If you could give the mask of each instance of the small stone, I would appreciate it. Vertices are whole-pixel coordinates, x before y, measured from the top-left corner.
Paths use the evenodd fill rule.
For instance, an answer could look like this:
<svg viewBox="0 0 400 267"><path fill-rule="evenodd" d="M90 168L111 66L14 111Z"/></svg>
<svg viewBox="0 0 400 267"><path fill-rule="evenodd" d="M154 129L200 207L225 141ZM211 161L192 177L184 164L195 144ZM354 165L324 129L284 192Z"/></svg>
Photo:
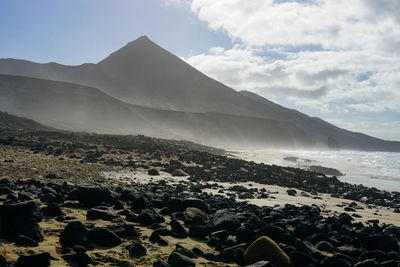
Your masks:
<svg viewBox="0 0 400 267"><path fill-rule="evenodd" d="M170 174L173 176L189 176L188 174L181 169L176 169Z"/></svg>
<svg viewBox="0 0 400 267"><path fill-rule="evenodd" d="M137 258L145 256L147 252L147 250L144 246L137 242L133 242L131 246L129 248L129 252L131 257Z"/></svg>
<svg viewBox="0 0 400 267"><path fill-rule="evenodd" d="M156 176L160 175L159 171L155 168L152 168L148 170L148 175Z"/></svg>
<svg viewBox="0 0 400 267"><path fill-rule="evenodd" d="M195 266L195 263L188 257L176 252L172 252L169 257L168 259L168 263L173 267L184 267Z"/></svg>

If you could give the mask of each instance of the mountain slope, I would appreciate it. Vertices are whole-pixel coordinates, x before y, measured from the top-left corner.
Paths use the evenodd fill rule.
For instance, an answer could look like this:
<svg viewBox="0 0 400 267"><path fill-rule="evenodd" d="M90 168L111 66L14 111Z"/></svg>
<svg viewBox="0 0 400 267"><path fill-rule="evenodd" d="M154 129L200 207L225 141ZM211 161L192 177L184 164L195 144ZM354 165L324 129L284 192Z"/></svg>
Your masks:
<svg viewBox="0 0 400 267"><path fill-rule="evenodd" d="M152 136L185 139L207 144L239 147L253 145L276 146L284 146L291 147L302 144L312 145L313 142L306 133L292 124L269 119L257 118L226 114L210 113L198 113L162 110L128 104L111 97L95 88L69 83L17 76L5 75L0 74L0 106L2 110L34 119L40 122L60 129L99 132L106 133L141 134Z"/></svg>
<svg viewBox="0 0 400 267"><path fill-rule="evenodd" d="M119 109L132 109L132 106L128 108L126 103L134 105L136 109L143 111L144 107L148 107L145 113L149 114L157 110L158 114L148 118L142 112L137 119L144 116L146 121L137 121L148 131L149 125L166 123L156 118L167 115L185 114L180 120L194 116L201 121L211 114L220 120L223 116L247 119L240 122L247 127L253 127L253 132L249 128L244 132L236 128L235 135L240 136L247 140L257 134L257 143L263 134L266 141L273 128L274 123L280 123L278 128L289 132L280 132L290 140L295 140L298 144L337 148L343 148L365 150L379 150L400 151L400 146L398 142L389 142L357 133L346 131L317 118L313 118L294 110L285 108L255 94L248 92L238 92L210 78L143 36L121 48L96 64L85 64L78 66L66 66L55 63L41 64L22 60L8 59L0 59L0 73L47 79L74 83L97 88L108 95L120 100ZM168 123L161 133L168 135L172 132L179 132L179 136L204 139L204 135L210 136L210 131L220 129L215 133L222 134L224 122L216 120L214 125L207 125L210 129L202 128L200 133L193 135L192 126L193 122L189 121L178 130L168 128ZM272 124L262 132L254 125L248 125L247 120L255 123L258 119ZM69 116L69 120L79 124L83 120L76 111L76 116ZM229 127L224 129L227 139L230 134ZM129 118L122 116L115 119L122 121ZM181 111L181 113L174 113L170 111ZM273 143L273 139L264 142ZM228 120L231 124L235 120ZM127 127L121 127L121 131ZM101 128L108 126L104 124Z"/></svg>
<svg viewBox="0 0 400 267"><path fill-rule="evenodd" d="M33 120L17 116L15 116L6 112L1 112L0 110L0 128L4 128L23 129L33 130L44 131L55 131L56 129L46 126L37 122Z"/></svg>

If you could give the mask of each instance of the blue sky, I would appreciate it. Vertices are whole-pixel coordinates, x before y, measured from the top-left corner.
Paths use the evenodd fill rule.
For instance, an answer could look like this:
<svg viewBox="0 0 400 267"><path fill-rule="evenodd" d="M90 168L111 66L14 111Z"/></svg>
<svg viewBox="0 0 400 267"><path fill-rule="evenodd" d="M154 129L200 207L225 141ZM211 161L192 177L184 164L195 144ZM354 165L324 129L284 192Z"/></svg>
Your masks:
<svg viewBox="0 0 400 267"><path fill-rule="evenodd" d="M78 0L0 0L0 58L17 58L40 62L58 62L63 64L74 65L90 62L97 62L124 45L142 35L146 35L151 39L205 73L237 90L247 90L252 91L287 107L297 109L311 116L316 116L353 131L359 131L385 139L400 140L400 0L375 0L289 0L218 0Z"/></svg>
<svg viewBox="0 0 400 267"><path fill-rule="evenodd" d="M73 65L88 62L97 62L115 50L142 35L146 35L160 45L177 55L184 56L215 46L227 46L231 44L230 38L215 31L210 31L206 22L199 21L195 15L182 8L176 8L157 0L119 0L115 1L105 0L40 0L36 1L16 0L0 0L0 58L21 58L38 62L56 62Z"/></svg>

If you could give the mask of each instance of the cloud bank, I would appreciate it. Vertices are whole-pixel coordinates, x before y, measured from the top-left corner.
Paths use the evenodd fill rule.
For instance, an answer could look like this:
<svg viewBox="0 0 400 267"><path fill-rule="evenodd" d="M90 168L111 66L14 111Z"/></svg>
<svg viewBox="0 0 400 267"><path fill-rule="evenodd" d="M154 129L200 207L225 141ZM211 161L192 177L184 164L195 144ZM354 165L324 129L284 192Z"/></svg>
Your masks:
<svg viewBox="0 0 400 267"><path fill-rule="evenodd" d="M214 47L203 53L184 58L187 62L214 78L238 90L249 90L270 98L284 95L296 103L313 107L319 107L319 111L330 113L337 110L338 105L343 112L353 111L371 112L400 111L400 0L303 0L299 1L267 0L190 0L175 0L178 4L186 3L197 17L208 24L211 30L222 32L230 36L234 45L230 48Z"/></svg>

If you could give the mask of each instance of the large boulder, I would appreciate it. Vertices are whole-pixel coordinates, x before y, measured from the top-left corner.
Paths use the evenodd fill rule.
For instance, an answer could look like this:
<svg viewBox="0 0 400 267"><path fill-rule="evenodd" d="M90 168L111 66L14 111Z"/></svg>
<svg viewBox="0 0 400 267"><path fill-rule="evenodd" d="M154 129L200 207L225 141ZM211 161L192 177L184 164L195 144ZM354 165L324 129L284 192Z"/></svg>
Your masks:
<svg viewBox="0 0 400 267"><path fill-rule="evenodd" d="M259 261L268 261L273 264L277 266L286 267L290 267L291 265L290 260L287 254L280 248L278 244L273 241L273 240L266 236L261 236L250 245L245 251L243 255L244 262L249 265L255 263Z"/></svg>
<svg viewBox="0 0 400 267"><path fill-rule="evenodd" d="M70 197L77 200L83 205L87 207L92 207L101 205L103 203L113 203L115 199L112 193L107 187L99 185L87 184L83 184L81 185L80 185L74 190L70 193Z"/></svg>
<svg viewBox="0 0 400 267"><path fill-rule="evenodd" d="M19 235L25 236L39 242L43 241L43 238L40 227L38 223L43 219L40 205L35 201L32 200L24 202L12 204L5 204L0 206L0 236L9 239L13 239Z"/></svg>

